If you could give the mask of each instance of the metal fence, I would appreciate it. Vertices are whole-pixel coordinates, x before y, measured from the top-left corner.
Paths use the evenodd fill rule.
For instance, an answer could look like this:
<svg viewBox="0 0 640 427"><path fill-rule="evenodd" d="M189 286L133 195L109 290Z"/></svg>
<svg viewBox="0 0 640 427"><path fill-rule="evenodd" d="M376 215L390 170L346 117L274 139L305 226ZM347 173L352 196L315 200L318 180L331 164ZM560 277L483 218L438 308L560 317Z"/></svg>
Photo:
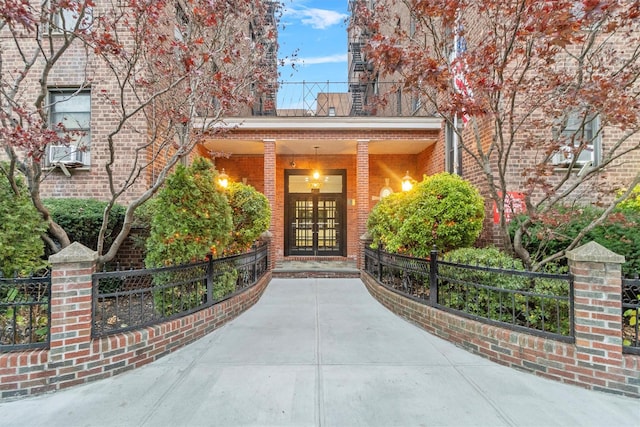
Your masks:
<svg viewBox="0 0 640 427"><path fill-rule="evenodd" d="M437 252L433 250L430 259L421 259L365 248L365 270L378 280L380 284L394 291L419 302L469 318L567 342L573 342L573 282L569 274L554 274L470 265L439 260Z"/></svg>
<svg viewBox="0 0 640 427"><path fill-rule="evenodd" d="M276 115L280 117L356 117L360 116L391 117L433 116L435 113L430 105L421 101L417 93L404 88L402 84L395 82L360 81L346 82L304 82L278 82ZM272 115L272 111L261 113L253 112L259 115Z"/></svg>
<svg viewBox="0 0 640 427"><path fill-rule="evenodd" d="M50 340L50 301L51 279L49 271L45 271L39 277L19 278L4 278L0 276L0 351L7 351L48 348Z"/></svg>
<svg viewBox="0 0 640 427"><path fill-rule="evenodd" d="M196 263L169 267L94 273L93 278L93 323L92 336L99 337L151 325L184 316L215 304L256 283L268 269L268 244L262 244L243 254Z"/></svg>
<svg viewBox="0 0 640 427"><path fill-rule="evenodd" d="M623 352L636 354L640 354L640 337L639 333L640 313L640 279L636 274L635 278L622 278L622 318L623 332Z"/></svg>

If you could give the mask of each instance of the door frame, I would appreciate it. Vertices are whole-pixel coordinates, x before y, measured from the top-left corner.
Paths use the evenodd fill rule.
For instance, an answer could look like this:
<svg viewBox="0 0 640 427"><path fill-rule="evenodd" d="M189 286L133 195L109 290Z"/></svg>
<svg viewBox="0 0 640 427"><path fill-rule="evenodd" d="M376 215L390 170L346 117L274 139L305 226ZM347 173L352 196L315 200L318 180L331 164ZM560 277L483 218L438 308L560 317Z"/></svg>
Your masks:
<svg viewBox="0 0 640 427"><path fill-rule="evenodd" d="M319 193L319 197L333 195L337 200L338 211L338 216L340 223L338 230L338 250L330 254L326 254L318 255L314 254L309 256L325 257L332 256L346 256L347 244L347 173L346 169L332 169L328 170L323 170L323 175L340 175L342 178L342 193ZM290 245L291 233L291 229L290 224L292 220L290 212L290 205L289 180L289 176L311 175L312 169L284 169L284 182L284 256L299 256L290 253L291 249ZM293 193L298 194L313 195L310 191L309 193Z"/></svg>

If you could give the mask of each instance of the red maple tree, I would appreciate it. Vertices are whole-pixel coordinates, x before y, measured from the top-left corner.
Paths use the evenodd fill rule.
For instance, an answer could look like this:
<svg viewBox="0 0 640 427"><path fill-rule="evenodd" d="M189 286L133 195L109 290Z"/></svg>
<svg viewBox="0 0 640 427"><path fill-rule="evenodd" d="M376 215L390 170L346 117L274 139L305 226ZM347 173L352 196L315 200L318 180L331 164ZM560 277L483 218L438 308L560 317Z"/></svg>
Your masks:
<svg viewBox="0 0 640 427"><path fill-rule="evenodd" d="M91 168L98 168L104 173L109 199L97 248L100 264L112 260L131 229L134 211L158 190L173 167L194 149L222 118L250 107L260 93L276 80L276 67L272 60L276 34L273 18L273 2L258 0L186 0L179 2L164 0L128 0L115 2L92 0L53 0L45 2L22 0L0 0L0 143L10 163L0 170L11 182L17 170L25 175L34 205L48 222L52 238L45 238L54 252L70 244L67 233L54 222L41 199L41 183L50 178L52 170L46 163L47 146L68 145L83 134L51 119L55 103L48 96L50 88L66 84L60 70L70 71L69 81L80 83L71 98L90 88L95 119L90 120L101 128L101 132L91 131L91 151L101 149L104 155L92 157ZM121 200L127 203L124 226L109 249L103 247L108 218L113 205Z"/></svg>
<svg viewBox="0 0 640 427"><path fill-rule="evenodd" d="M566 249L572 249L594 227L601 223L640 180L640 5L637 1L441 0L380 0L373 2L359 1L352 11L352 31L367 34L367 57L375 69L371 77L402 81L405 88L419 93L423 107L441 116L453 131L464 156L465 175L474 176L484 193L495 203L500 232L506 247L516 253L533 270L564 255L564 251L538 259L525 248L522 241L533 225L555 212L558 206L586 202L604 205L604 213L580 232ZM505 200L517 192L529 215L509 225L513 213ZM516 228L512 238L509 233L509 227Z"/></svg>

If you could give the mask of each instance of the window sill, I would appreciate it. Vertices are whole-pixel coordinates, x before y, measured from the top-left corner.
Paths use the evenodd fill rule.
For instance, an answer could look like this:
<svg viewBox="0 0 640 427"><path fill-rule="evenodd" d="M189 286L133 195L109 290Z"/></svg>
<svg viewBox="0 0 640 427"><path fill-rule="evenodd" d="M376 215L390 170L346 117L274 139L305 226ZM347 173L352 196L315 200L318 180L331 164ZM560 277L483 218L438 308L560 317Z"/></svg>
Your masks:
<svg viewBox="0 0 640 427"><path fill-rule="evenodd" d="M91 165L79 164L74 163L70 164L58 163L59 164L49 165L43 168L44 170L49 172L53 172L58 168L62 173L68 177L70 177L72 172L79 171L91 171Z"/></svg>
<svg viewBox="0 0 640 427"><path fill-rule="evenodd" d="M592 161L577 163L571 167L571 170L569 170L570 165L554 165L553 172L557 174L566 174L568 170L569 172L578 176L584 175L588 170L592 168Z"/></svg>

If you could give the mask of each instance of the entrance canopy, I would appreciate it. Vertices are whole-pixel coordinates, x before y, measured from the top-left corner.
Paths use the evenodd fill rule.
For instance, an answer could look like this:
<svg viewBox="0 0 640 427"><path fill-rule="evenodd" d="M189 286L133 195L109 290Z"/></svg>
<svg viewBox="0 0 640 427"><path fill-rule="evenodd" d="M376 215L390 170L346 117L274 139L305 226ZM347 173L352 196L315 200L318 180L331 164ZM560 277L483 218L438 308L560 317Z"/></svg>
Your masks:
<svg viewBox="0 0 640 427"><path fill-rule="evenodd" d="M235 155L260 155L264 153L263 138L269 139L277 135L276 155L314 155L314 147L321 145L323 154L352 155L356 153L357 140L366 137L366 133L374 132L378 136L370 139L369 154L418 154L437 141L442 123L441 118L431 117L394 117L382 118L344 117L253 117L226 120L217 127L233 130L234 138L227 138L223 135L217 135L203 144L205 149ZM396 132L407 133L407 139L398 136ZM318 132L331 132L332 136L323 135ZM388 139L383 135L389 133Z"/></svg>

